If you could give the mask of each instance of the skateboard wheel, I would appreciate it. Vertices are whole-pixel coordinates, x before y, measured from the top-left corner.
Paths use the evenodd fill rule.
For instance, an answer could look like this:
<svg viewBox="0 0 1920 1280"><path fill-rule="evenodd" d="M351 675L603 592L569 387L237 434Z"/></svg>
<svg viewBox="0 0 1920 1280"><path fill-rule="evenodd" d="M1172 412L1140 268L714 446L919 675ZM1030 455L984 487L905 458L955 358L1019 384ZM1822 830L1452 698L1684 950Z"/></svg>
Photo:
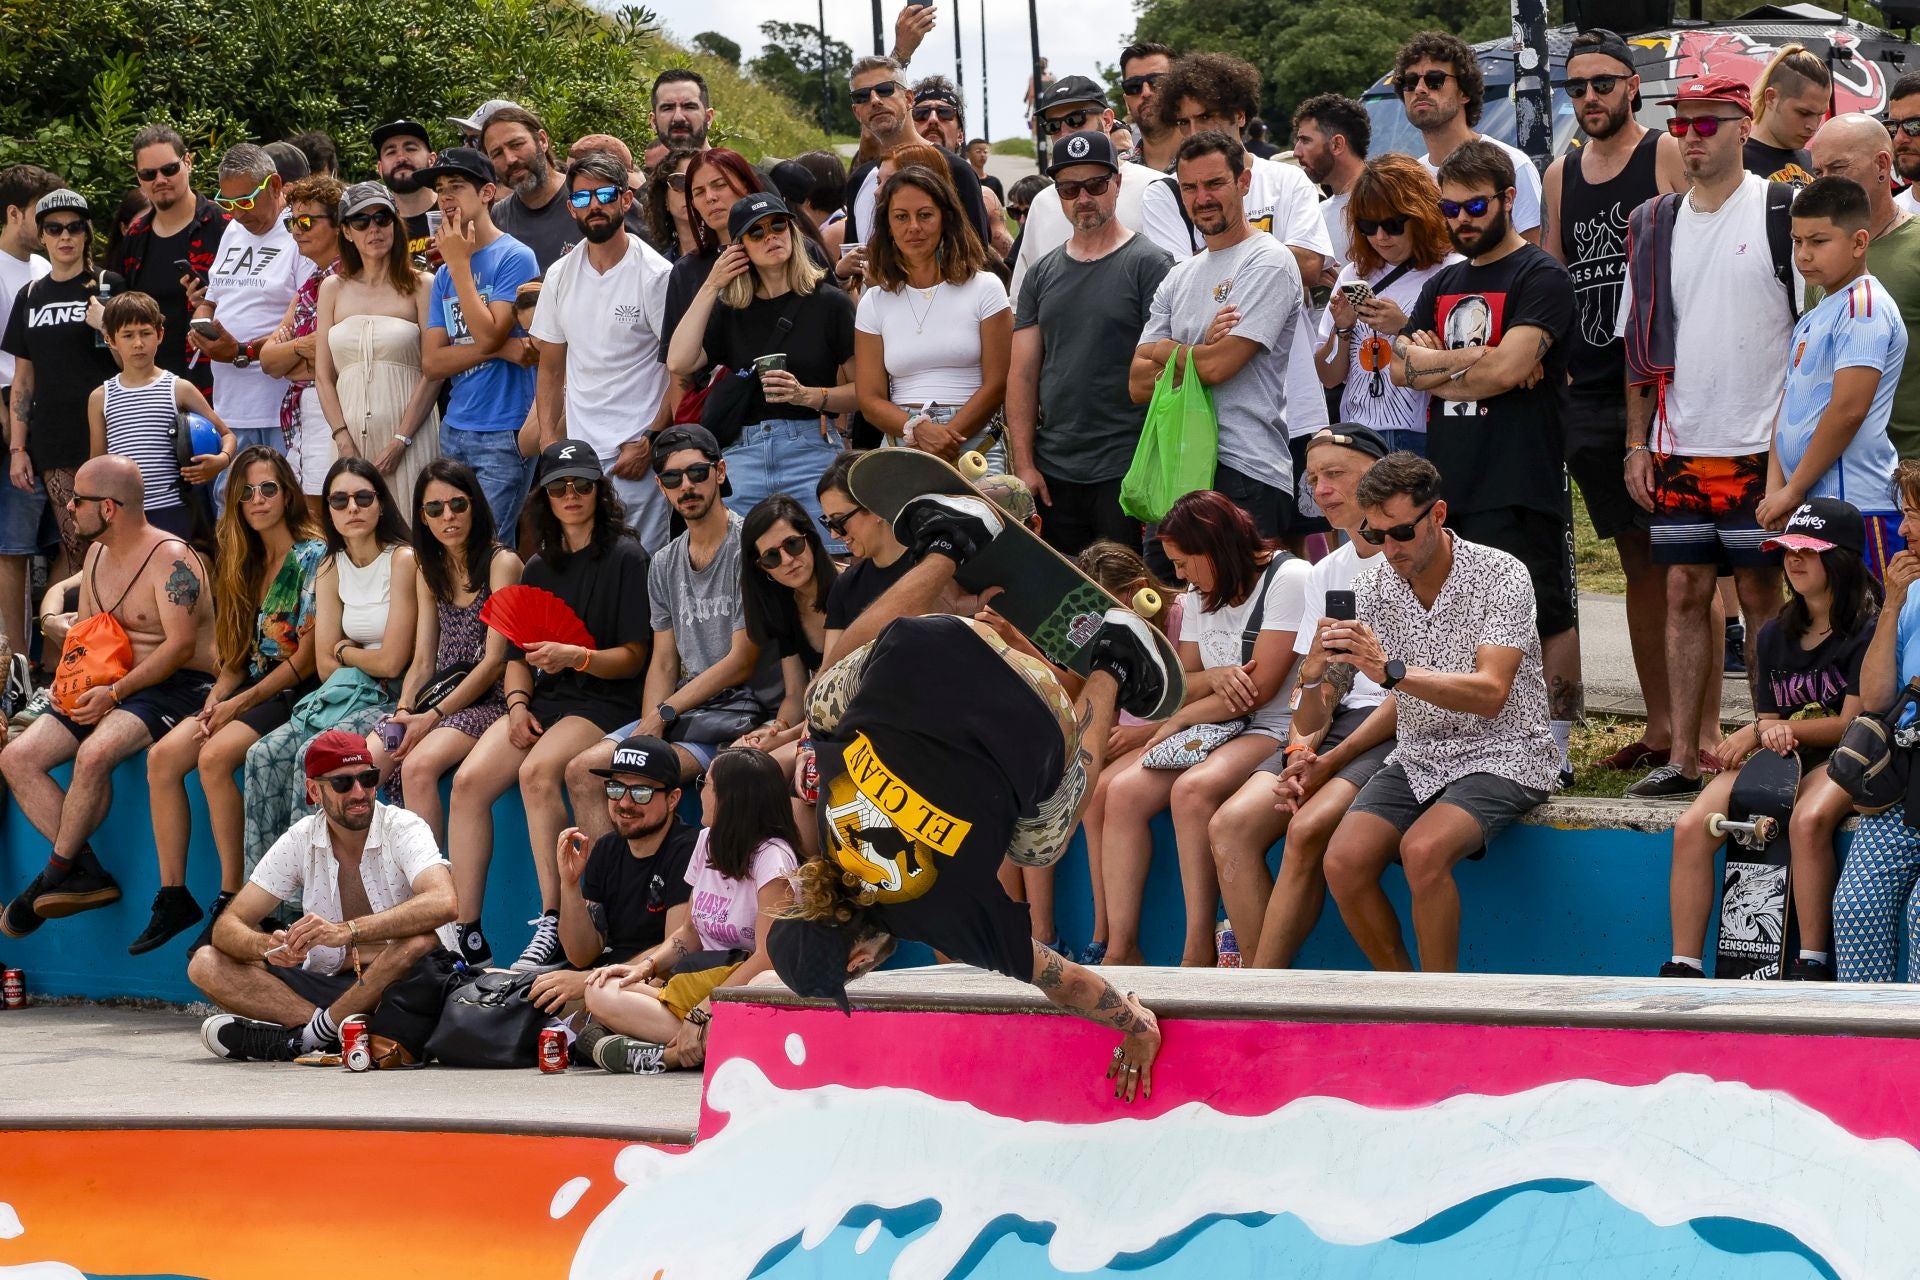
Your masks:
<svg viewBox="0 0 1920 1280"><path fill-rule="evenodd" d="M1779 836L1779 825L1778 820L1770 816L1763 816L1755 819L1753 835L1756 847L1770 844Z"/></svg>
<svg viewBox="0 0 1920 1280"><path fill-rule="evenodd" d="M1143 618L1149 619L1159 614L1163 606L1163 602L1159 593L1152 588L1141 588L1132 595L1131 604L1134 612Z"/></svg>
<svg viewBox="0 0 1920 1280"><path fill-rule="evenodd" d="M1706 826L1709 836L1716 839L1724 838L1725 834L1722 824L1726 821L1726 815L1718 813L1711 813L1706 820Z"/></svg>
<svg viewBox="0 0 1920 1280"><path fill-rule="evenodd" d="M976 482L987 474L988 466L986 458L980 451L970 450L960 455L957 461L957 470L970 482Z"/></svg>

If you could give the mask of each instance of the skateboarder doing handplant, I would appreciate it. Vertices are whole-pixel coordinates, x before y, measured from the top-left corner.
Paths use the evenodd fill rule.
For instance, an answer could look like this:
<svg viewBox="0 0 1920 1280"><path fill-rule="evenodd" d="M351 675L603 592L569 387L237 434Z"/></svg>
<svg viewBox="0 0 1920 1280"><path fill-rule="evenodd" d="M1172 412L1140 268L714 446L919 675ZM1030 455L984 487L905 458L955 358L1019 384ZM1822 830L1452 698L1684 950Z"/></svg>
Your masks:
<svg viewBox="0 0 1920 1280"><path fill-rule="evenodd" d="M1048 664L1012 649L986 625L951 615L928 616L957 570L1001 532L1001 516L980 498L933 494L909 501L893 523L898 537L916 553L917 564L848 628L843 659L821 674L809 693L811 731L818 762L818 814L825 856L799 868L793 908L769 932L769 952L780 978L799 995L831 999L850 1012L846 982L873 967L897 938L921 941L958 960L1034 983L1057 1007L1124 1034L1106 1070L1118 1097L1148 1096L1161 1037L1154 1014L1099 975L1032 941L1027 908L1010 900L996 878L1004 857L1022 865L1051 866L1064 849L1099 776L1117 706L1139 715L1153 711L1168 680L1145 622L1126 609L1110 609L1092 645L1092 671L1077 702L1069 697Z"/></svg>

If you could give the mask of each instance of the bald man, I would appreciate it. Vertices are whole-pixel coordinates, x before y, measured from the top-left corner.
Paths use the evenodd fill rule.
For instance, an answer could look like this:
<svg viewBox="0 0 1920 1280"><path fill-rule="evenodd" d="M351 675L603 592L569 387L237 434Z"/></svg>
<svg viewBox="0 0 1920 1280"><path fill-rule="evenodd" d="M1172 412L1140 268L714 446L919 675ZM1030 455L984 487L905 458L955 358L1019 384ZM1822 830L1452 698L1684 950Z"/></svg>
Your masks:
<svg viewBox="0 0 1920 1280"><path fill-rule="evenodd" d="M1892 145L1886 125L1863 113L1848 113L1829 120L1816 133L1810 145L1815 176L1848 178L1864 186L1870 207L1868 270L1885 288L1910 330L1920 323L1920 219L1894 200L1891 190L1894 168ZM1920 355L1920 343L1910 343L1886 431L1901 459L1920 457ZM1810 288L1806 305L1810 310L1818 296Z"/></svg>
<svg viewBox="0 0 1920 1280"><path fill-rule="evenodd" d="M23 812L53 847L46 865L0 914L0 932L18 939L45 921L109 905L122 895L87 843L110 808L112 769L206 706L216 667L212 602L207 569L186 542L147 523L142 503L143 485L136 463L119 455L103 455L80 466L69 503L80 535L93 540L83 568L75 632L105 613L119 626L132 650L129 668L92 671L92 685L35 722L0 755L0 769ZM86 666L76 660L83 648L100 654L105 634L90 645L75 645L73 632L56 679L57 691ZM75 766L66 791L50 778L52 768L69 761Z"/></svg>

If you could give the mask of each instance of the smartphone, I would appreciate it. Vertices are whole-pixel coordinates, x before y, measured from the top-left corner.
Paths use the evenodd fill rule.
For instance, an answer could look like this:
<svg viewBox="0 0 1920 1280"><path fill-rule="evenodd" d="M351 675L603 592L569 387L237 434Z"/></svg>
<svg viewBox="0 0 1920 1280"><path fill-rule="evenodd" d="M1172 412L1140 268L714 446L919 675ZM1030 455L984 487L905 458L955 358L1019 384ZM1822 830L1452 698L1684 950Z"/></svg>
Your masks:
<svg viewBox="0 0 1920 1280"><path fill-rule="evenodd" d="M215 318L197 317L190 320L190 329L209 341L216 341L225 335Z"/></svg>
<svg viewBox="0 0 1920 1280"><path fill-rule="evenodd" d="M403 740L405 735L405 726L396 723L388 722L381 727L380 732L381 739L388 752L396 751Z"/></svg>
<svg viewBox="0 0 1920 1280"><path fill-rule="evenodd" d="M1350 590L1328 590L1325 595L1325 617L1340 621L1350 621L1356 619L1356 594Z"/></svg>
<svg viewBox="0 0 1920 1280"><path fill-rule="evenodd" d="M193 267L190 261L184 258L174 260L173 264L181 277L192 276L199 279L199 274Z"/></svg>
<svg viewBox="0 0 1920 1280"><path fill-rule="evenodd" d="M923 8L932 7L934 0L908 0L908 8Z"/></svg>
<svg viewBox="0 0 1920 1280"><path fill-rule="evenodd" d="M1372 299L1374 295L1370 285L1363 281L1350 281L1339 285L1340 291L1347 300L1351 306L1358 307Z"/></svg>

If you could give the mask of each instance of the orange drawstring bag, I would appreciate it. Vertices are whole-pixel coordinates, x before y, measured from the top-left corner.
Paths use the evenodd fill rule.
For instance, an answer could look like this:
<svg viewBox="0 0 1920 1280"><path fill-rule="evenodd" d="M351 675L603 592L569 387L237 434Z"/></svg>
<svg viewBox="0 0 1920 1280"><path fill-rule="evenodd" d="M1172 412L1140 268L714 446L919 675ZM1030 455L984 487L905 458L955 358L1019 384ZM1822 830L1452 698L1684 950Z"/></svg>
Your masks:
<svg viewBox="0 0 1920 1280"><path fill-rule="evenodd" d="M133 667L133 648L128 634L111 612L102 611L79 622L68 633L52 685L52 704L63 714L71 715L82 696L95 687L109 686L127 674Z"/></svg>

